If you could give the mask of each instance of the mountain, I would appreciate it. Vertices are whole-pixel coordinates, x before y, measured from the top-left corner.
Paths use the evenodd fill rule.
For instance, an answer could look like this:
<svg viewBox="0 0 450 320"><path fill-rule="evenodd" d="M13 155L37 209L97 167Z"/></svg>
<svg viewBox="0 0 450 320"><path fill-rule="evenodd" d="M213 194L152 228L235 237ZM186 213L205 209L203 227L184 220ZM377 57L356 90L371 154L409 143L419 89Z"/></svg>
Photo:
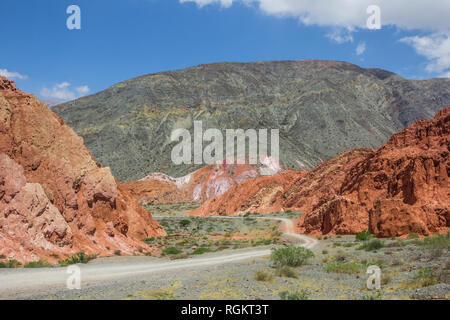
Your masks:
<svg viewBox="0 0 450 320"><path fill-rule="evenodd" d="M24 93L17 89L13 81L0 76L0 254L8 258L26 262L46 258L50 262L67 257L80 251L102 255L113 255L115 250L120 250L124 254L132 254L140 248L150 252L156 252L155 248L149 247L142 242L143 238L166 234L162 228L147 211L143 210L119 182L112 176L109 168L102 168L100 164L94 160L91 153L83 144L82 139L44 104L33 95Z"/></svg>
<svg viewBox="0 0 450 320"><path fill-rule="evenodd" d="M360 149L349 151L320 164L313 170L284 186L280 185L279 181L286 178L286 172L270 177L252 179L234 187L219 197L206 201L203 205L188 214L196 216L227 214L241 214L247 211L265 213L285 210L306 211L297 221L300 232L316 235L323 234L354 234L364 230L368 230L380 237L404 236L410 233L428 235L438 232L448 232L450 228L450 187L448 183L450 171L450 106L437 113L433 120L419 121L391 137L388 142L376 150Z"/></svg>
<svg viewBox="0 0 450 320"><path fill-rule="evenodd" d="M198 66L187 69L147 75L117 84L102 92L54 107L54 111L83 138L87 146L102 164L111 168L112 172L122 181L138 180L154 172L162 172L171 176L180 177L199 169L205 165L174 165L171 160L171 151L175 144L170 139L171 132L178 128L189 129L192 135L194 120L203 120L203 130L210 128L227 129L280 129L280 158L284 167L299 170L308 169L347 150L362 147L376 148L387 141L391 135L418 120L432 118L442 105L450 104L450 79L408 80L388 71L377 69L366 69L344 62L307 60L246 63L222 63Z"/></svg>

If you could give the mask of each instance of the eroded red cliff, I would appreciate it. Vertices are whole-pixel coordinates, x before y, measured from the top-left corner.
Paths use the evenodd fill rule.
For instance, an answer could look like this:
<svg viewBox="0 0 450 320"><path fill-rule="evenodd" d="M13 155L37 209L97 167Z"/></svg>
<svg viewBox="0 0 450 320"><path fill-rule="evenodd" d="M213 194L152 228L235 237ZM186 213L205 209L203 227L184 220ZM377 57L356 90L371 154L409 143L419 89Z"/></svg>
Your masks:
<svg viewBox="0 0 450 320"><path fill-rule="evenodd" d="M94 159L79 137L57 116L33 95L23 93L15 87L14 83L0 76L0 253L11 259L31 261L44 257L51 261L82 251L104 255L112 254L116 250L120 250L124 254L131 254L141 248L147 251L155 251L142 242L142 238L166 234L160 225L134 201L129 193L111 174L109 168L103 168Z"/></svg>
<svg viewBox="0 0 450 320"><path fill-rule="evenodd" d="M312 234L354 234L364 230L369 230L380 237L402 236L412 233L427 235L439 232L447 232L450 228L450 192L448 181L450 170L450 106L439 112L432 121L420 121L396 134L384 145L377 150L363 149L349 151L319 165L313 170L297 179L285 188L280 188L274 197L268 202L257 201L257 196L264 186L260 187L255 179L235 187L220 197L210 200L191 214L198 215L213 215L220 211L229 214L242 213L246 203L257 203L251 210L263 213L290 209L305 212L297 222L300 232ZM279 178L275 176L268 179L274 183ZM258 190L248 189L255 184ZM232 208L225 210L220 209L228 205Z"/></svg>

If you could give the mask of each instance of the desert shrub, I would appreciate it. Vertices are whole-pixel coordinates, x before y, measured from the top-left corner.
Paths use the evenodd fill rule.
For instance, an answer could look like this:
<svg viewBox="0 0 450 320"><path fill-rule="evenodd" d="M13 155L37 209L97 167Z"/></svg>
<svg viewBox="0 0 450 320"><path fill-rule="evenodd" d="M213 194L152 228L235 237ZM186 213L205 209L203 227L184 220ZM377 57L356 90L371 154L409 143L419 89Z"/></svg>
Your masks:
<svg viewBox="0 0 450 320"><path fill-rule="evenodd" d="M372 265L375 265L381 268L387 266L387 261L381 258L374 258L372 259L368 259L370 260L365 259L361 260L361 264L362 264L364 268L366 268Z"/></svg>
<svg viewBox="0 0 450 320"><path fill-rule="evenodd" d="M422 245L427 248L430 249L436 249L434 250L443 249L450 249L450 232L446 234L440 234L433 236L425 238L422 241Z"/></svg>
<svg viewBox="0 0 450 320"><path fill-rule="evenodd" d="M164 254L169 255L180 254L182 251L179 249L175 247L170 247L168 248L167 248L162 251Z"/></svg>
<svg viewBox="0 0 450 320"><path fill-rule="evenodd" d="M181 220L179 224L180 224L180 226L184 228L190 225L191 223L191 221L186 219L182 220Z"/></svg>
<svg viewBox="0 0 450 320"><path fill-rule="evenodd" d="M292 268L288 266L283 266L277 270L277 275L281 277L293 278L297 278L298 276L295 270Z"/></svg>
<svg viewBox="0 0 450 320"><path fill-rule="evenodd" d="M24 266L24 268L37 268L50 267L52 266L48 261L40 259L40 260L27 263Z"/></svg>
<svg viewBox="0 0 450 320"><path fill-rule="evenodd" d="M79 252L71 257L64 260L61 260L58 262L60 266L67 266L73 264L81 263L85 264L89 262L89 261L97 258L97 254L87 255L83 252Z"/></svg>
<svg viewBox="0 0 450 320"><path fill-rule="evenodd" d="M290 293L286 291L281 292L279 295L282 301L283 300L308 300L310 295L310 293L308 289L301 289L300 291L292 293Z"/></svg>
<svg viewBox="0 0 450 320"><path fill-rule="evenodd" d="M292 213L294 211L290 210L287 210L286 213Z"/></svg>
<svg viewBox="0 0 450 320"><path fill-rule="evenodd" d="M364 295L362 298L362 300L382 300L382 294L381 292L377 292L379 293L375 293L370 295Z"/></svg>
<svg viewBox="0 0 450 320"><path fill-rule="evenodd" d="M322 250L322 254L325 255L329 253L328 250Z"/></svg>
<svg viewBox="0 0 450 320"><path fill-rule="evenodd" d="M381 285L383 285L383 286L388 284L392 282L392 277L391 275L386 273L382 273L381 280Z"/></svg>
<svg viewBox="0 0 450 320"><path fill-rule="evenodd" d="M409 281L409 285L414 288L420 288L434 285L438 283L439 282L438 278L433 269L434 268L428 267L423 267L416 272L412 280Z"/></svg>
<svg viewBox="0 0 450 320"><path fill-rule="evenodd" d="M269 281L273 279L273 277L272 273L262 270L261 271L257 271L255 274L255 280L260 281Z"/></svg>
<svg viewBox="0 0 450 320"><path fill-rule="evenodd" d="M4 259L7 257L5 255L1 254L0 255L0 259Z"/></svg>
<svg viewBox="0 0 450 320"><path fill-rule="evenodd" d="M337 261L335 260L330 262L325 266L325 270L328 272L338 273L349 274L356 274L361 273L362 269L361 265L351 262L347 262Z"/></svg>
<svg viewBox="0 0 450 320"><path fill-rule="evenodd" d="M272 252L271 259L277 267L287 266L294 267L303 265L307 263L308 259L314 257L314 253L310 250L302 247L289 247L285 248L277 249Z"/></svg>
<svg viewBox="0 0 450 320"><path fill-rule="evenodd" d="M0 268L18 268L23 264L18 261L13 259L14 260L9 260L6 262L0 262Z"/></svg>
<svg viewBox="0 0 450 320"><path fill-rule="evenodd" d="M209 248L201 247L196 249L192 252L192 254L199 255L212 251Z"/></svg>
<svg viewBox="0 0 450 320"><path fill-rule="evenodd" d="M409 233L407 238L410 239L419 239L419 235L416 233Z"/></svg>
<svg viewBox="0 0 450 320"><path fill-rule="evenodd" d="M446 270L450 270L450 259L447 259L445 263L444 264L443 269Z"/></svg>
<svg viewBox="0 0 450 320"><path fill-rule="evenodd" d="M121 254L121 250L115 250L114 253L116 256L120 256Z"/></svg>
<svg viewBox="0 0 450 320"><path fill-rule="evenodd" d="M377 250L384 247L384 242L378 239L373 239L375 240L368 241L364 243L359 247L358 246L358 250L373 251Z"/></svg>
<svg viewBox="0 0 450 320"><path fill-rule="evenodd" d="M367 230L363 230L363 231L355 235L356 240L363 241L369 240L371 238L375 236L368 231Z"/></svg>
<svg viewBox="0 0 450 320"><path fill-rule="evenodd" d="M334 260L337 261L345 261L347 259L347 255L344 251L340 250L339 250L334 257Z"/></svg>
<svg viewBox="0 0 450 320"><path fill-rule="evenodd" d="M436 284L438 281L437 277L433 268L429 267L423 267L416 272L414 279L420 283L422 287L430 286Z"/></svg>
<svg viewBox="0 0 450 320"><path fill-rule="evenodd" d="M147 243L151 243L155 241L155 237L150 237L152 238L145 238L143 241Z"/></svg>
<svg viewBox="0 0 450 320"><path fill-rule="evenodd" d="M407 245L409 243L403 239L398 239L395 241L387 244L386 247L402 247Z"/></svg>

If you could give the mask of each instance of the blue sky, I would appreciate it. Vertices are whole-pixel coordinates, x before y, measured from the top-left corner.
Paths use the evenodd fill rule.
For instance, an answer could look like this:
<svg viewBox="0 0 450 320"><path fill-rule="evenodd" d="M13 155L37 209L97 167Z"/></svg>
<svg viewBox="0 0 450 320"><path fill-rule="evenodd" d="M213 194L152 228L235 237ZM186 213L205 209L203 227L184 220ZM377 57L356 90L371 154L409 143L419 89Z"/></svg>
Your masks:
<svg viewBox="0 0 450 320"><path fill-rule="evenodd" d="M365 67L377 67L395 72L407 78L419 79L450 75L450 39L449 33L450 0L431 0L426 8L421 7L425 1L398 1L408 5L407 9L391 5L386 0L368 1L380 5L383 26L380 30L369 30L363 25L369 16L365 11L365 0L358 1L351 7L347 8L349 1L339 0L323 0L321 8L315 0L169 0L16 0L0 2L0 20L2 24L2 46L0 52L0 73L13 79L23 91L31 92L45 99L71 99L102 90L118 82L145 74L188 67L199 64L228 61L239 61L320 59L343 60ZM67 6L75 4L81 8L81 30L67 30Z"/></svg>

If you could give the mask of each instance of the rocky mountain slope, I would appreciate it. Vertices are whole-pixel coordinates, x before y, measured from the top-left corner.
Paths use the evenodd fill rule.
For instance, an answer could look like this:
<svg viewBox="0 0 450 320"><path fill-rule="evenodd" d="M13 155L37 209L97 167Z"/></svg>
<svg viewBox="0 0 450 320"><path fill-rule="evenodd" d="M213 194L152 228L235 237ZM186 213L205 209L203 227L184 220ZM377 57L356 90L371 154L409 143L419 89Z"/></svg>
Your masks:
<svg viewBox="0 0 450 320"><path fill-rule="evenodd" d="M138 181L128 182L122 184L132 195L135 199L141 203L147 203L151 202L155 204L190 202L198 202L202 203L207 200L214 198L224 193L234 186L244 182L249 179L258 177L262 175L261 168L255 165L241 164L227 164L224 160L224 163L213 165L209 165L185 176L180 178L176 178L160 173L154 173Z"/></svg>
<svg viewBox="0 0 450 320"><path fill-rule="evenodd" d="M434 119L429 121L419 121L391 137L387 143L376 150L366 149L359 149L346 152L319 165L313 170L284 187L276 184L284 173L268 178L257 178L246 182L231 189L223 195L209 201L189 214L197 215L240 214L247 211L260 213L287 210L305 211L298 222L299 231L311 234L354 234L364 230L368 230L380 237L402 236L412 233L427 235L450 230L450 188L448 181L450 170L450 106L437 113ZM248 186L258 186L252 190Z"/></svg>
<svg viewBox="0 0 450 320"><path fill-rule="evenodd" d="M31 95L23 93L8 79L0 76L0 253L10 259L15 259L23 262L46 258L50 261L63 258L80 251L105 255L120 249L123 254L131 254L141 247L148 251L154 250L141 242L142 238L166 234L160 225L133 200L131 196L112 175L109 168L102 168L83 144L83 140L44 104Z"/></svg>
<svg viewBox="0 0 450 320"><path fill-rule="evenodd" d="M53 110L67 122L84 140L87 146L104 166L111 167L113 173L122 181L138 180L154 172L161 172L178 178L200 169L203 165L174 165L171 160L171 150L175 144L169 140L172 130L179 128L189 129L192 135L194 120L203 120L203 130L210 128L227 129L280 129L280 156L284 167L299 170L312 168L317 164L350 149L365 147L376 148L387 141L391 135L417 120L430 119L444 105L450 104L450 79L436 79L419 81L407 80L390 72L377 69L364 69L350 63L330 61L278 61L274 62L240 63L223 63L197 66L189 69L151 74L120 83L102 92L57 106Z"/></svg>

